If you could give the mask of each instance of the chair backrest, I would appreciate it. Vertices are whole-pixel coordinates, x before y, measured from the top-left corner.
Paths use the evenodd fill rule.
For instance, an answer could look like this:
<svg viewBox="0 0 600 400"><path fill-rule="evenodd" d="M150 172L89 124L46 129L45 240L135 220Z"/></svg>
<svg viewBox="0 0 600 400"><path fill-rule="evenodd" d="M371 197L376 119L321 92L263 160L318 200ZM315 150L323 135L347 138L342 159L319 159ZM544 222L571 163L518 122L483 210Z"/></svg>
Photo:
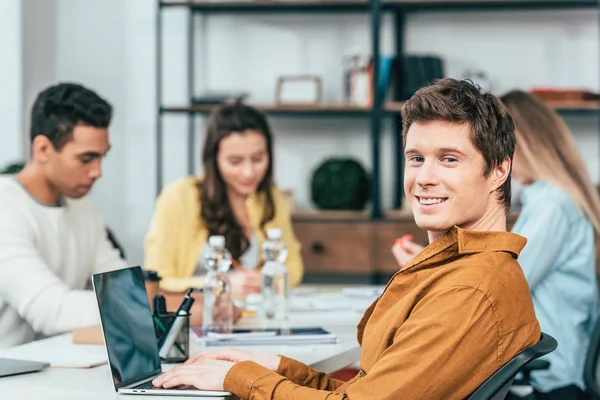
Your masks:
<svg viewBox="0 0 600 400"><path fill-rule="evenodd" d="M600 317L596 323L595 327L590 340L586 357L584 368L584 382L588 393L593 395L594 399L600 399L600 364L599 366L600 358Z"/></svg>
<svg viewBox="0 0 600 400"><path fill-rule="evenodd" d="M498 370L479 387L467 400L503 400L506 396L515 377L521 368L534 360L555 350L558 344L556 340L548 334L542 333L541 337L539 342L527 348L517 355Z"/></svg>

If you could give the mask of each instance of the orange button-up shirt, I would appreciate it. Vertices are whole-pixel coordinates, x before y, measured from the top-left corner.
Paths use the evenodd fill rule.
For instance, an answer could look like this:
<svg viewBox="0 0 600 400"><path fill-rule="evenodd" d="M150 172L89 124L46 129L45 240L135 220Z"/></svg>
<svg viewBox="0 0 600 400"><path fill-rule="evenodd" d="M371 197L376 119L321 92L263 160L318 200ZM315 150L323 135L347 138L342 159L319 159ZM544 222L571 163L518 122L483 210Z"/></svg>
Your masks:
<svg viewBox="0 0 600 400"><path fill-rule="evenodd" d="M358 340L361 345L360 374L348 382L338 381L297 361L282 356L278 371L272 371L252 362L242 362L233 366L225 378L224 387L243 399L306 400L331 399L373 400L424 399L439 400L464 399L497 370L523 349L536 343L540 337L540 328L535 315L529 288L516 258L526 243L526 238L507 232L475 232L454 227L427 247L391 279L382 295L367 310L358 326Z"/></svg>

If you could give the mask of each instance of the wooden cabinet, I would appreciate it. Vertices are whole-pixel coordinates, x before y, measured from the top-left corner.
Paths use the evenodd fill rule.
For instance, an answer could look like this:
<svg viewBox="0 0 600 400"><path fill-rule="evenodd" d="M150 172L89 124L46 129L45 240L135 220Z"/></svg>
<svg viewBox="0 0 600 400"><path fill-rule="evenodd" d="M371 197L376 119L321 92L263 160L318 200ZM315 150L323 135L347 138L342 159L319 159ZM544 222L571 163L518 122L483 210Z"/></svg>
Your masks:
<svg viewBox="0 0 600 400"><path fill-rule="evenodd" d="M329 213L313 213L297 215L293 218L293 225L296 236L301 243L305 274L304 283L385 283L390 276L400 269L391 251L391 249L396 239L406 234L412 235L414 241L425 246L428 242L427 233L416 225L411 215L403 214L392 214L389 218L379 221L371 221L366 214ZM512 228L518 216L511 214L508 218L508 229Z"/></svg>
<svg viewBox="0 0 600 400"><path fill-rule="evenodd" d="M294 223L295 234L302 245L302 253L306 274L362 274L367 275L373 273L372 250L372 239L373 225L368 222L348 223L299 221Z"/></svg>

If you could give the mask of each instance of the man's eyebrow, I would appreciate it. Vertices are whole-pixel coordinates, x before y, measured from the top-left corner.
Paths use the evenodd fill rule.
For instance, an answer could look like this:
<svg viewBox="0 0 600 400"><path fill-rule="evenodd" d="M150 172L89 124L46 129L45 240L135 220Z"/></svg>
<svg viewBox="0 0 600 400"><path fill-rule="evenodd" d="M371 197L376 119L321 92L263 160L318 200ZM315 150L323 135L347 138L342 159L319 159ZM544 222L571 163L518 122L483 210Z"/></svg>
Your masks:
<svg viewBox="0 0 600 400"><path fill-rule="evenodd" d="M103 153L96 152L92 151L88 151L83 153L81 153L77 156L82 157L101 157L105 156L110 150L111 148L109 145L109 148Z"/></svg>
<svg viewBox="0 0 600 400"><path fill-rule="evenodd" d="M458 149L456 148L448 147L444 147L446 148L442 148L438 149L438 152L443 153L455 153L464 156L466 156L466 154Z"/></svg>

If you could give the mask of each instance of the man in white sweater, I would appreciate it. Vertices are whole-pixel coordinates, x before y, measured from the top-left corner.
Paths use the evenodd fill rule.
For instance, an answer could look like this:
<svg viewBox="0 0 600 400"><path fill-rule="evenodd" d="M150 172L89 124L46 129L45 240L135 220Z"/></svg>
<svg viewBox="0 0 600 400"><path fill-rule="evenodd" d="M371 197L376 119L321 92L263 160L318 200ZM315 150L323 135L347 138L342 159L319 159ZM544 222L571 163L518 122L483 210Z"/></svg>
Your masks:
<svg viewBox="0 0 600 400"><path fill-rule="evenodd" d="M51 335L99 323L97 307L93 291L87 289L92 273L122 268L127 266L107 238L105 226L99 212L85 197L101 174L101 161L110 148L108 128L112 114L112 107L95 93L79 85L63 83L49 87L39 94L31 113L31 155L25 168L15 176L0 176L0 349L31 341L37 337Z"/></svg>

